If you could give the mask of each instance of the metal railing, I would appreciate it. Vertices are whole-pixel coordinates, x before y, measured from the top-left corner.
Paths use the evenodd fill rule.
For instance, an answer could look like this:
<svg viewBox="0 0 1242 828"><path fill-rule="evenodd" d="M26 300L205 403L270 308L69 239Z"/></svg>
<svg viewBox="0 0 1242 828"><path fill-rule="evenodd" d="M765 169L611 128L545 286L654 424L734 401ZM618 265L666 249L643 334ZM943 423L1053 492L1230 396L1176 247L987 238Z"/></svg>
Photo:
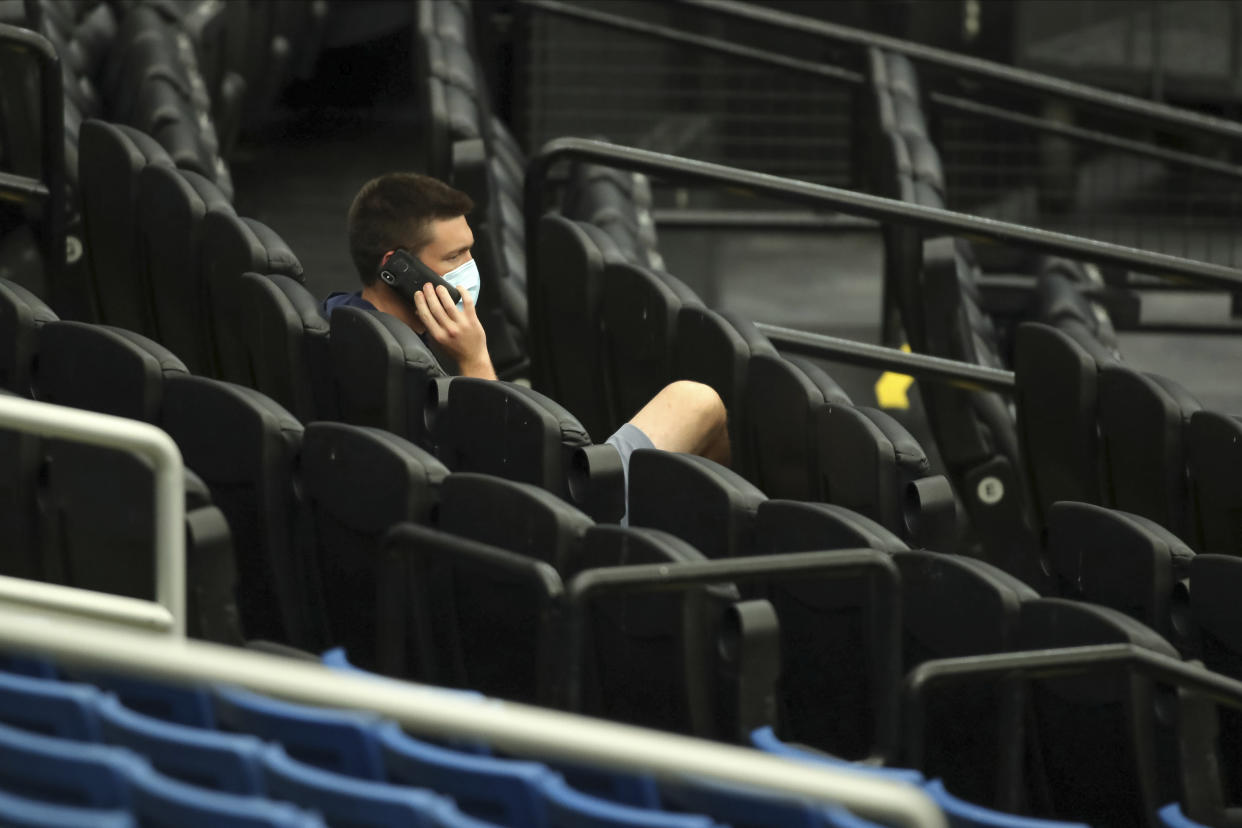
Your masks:
<svg viewBox="0 0 1242 828"><path fill-rule="evenodd" d="M678 184L727 187L811 207L826 208L848 215L918 228L932 235L964 236L1126 269L1189 285L1234 292L1242 291L1242 270L959 213L842 189L589 139L561 138L549 142L528 161L524 204L527 238L537 238L537 221L548 205L549 175L555 163L574 161L599 164L649 175ZM860 344L799 332L795 335L773 330L787 345L810 355L898 370L912 368L935 378L1000 389L1012 381L999 372L994 376L974 366L968 371L947 360L916 364L893 350L891 359ZM537 245L527 251L531 290L536 296L541 289ZM531 336L538 338L540 329L540 302L531 301ZM545 346L536 342L531 351Z"/></svg>
<svg viewBox="0 0 1242 828"><path fill-rule="evenodd" d="M1030 92L1123 115L1146 125L1156 125L1166 129L1192 132L1224 139L1242 144L1242 124L1232 121L1111 91L930 46L784 11L760 4L727 0L675 0L680 5L783 30L861 48L873 47L904 55L920 64L977 81L999 84L1014 90Z"/></svg>
<svg viewBox="0 0 1242 828"><path fill-rule="evenodd" d="M687 774L819 803L841 805L865 817L908 828L948 828L943 815L928 796L914 786L811 763L796 762L746 749L497 700L479 701L425 686L341 672L319 665L193 640L177 641L65 619L33 619L9 608L0 607L0 649L46 656L71 667L127 674L179 684L232 684L304 704L367 711L394 719L411 732L436 737L482 741L510 753L679 778Z"/></svg>
<svg viewBox="0 0 1242 828"><path fill-rule="evenodd" d="M30 434L134 452L151 463L154 473L154 518L156 601L153 602L0 575L0 604L15 604L26 608L53 613L65 613L169 634L176 639L184 639L186 628L186 582L184 496L184 471L180 452L170 437L155 426L132 420L8 396L0 394L0 428Z"/></svg>
<svg viewBox="0 0 1242 828"><path fill-rule="evenodd" d="M549 0L520 0L521 9L680 48L724 57L741 66L758 67L861 94L866 76L858 69L868 48L904 54L932 72L922 101L936 116L934 134L945 171L947 201L954 209L1207 261L1242 265L1242 243L1234 245L1232 227L1242 220L1241 166L1237 162L1241 124L1032 72L757 5L726 0L686 0L678 5L719 18L743 21L750 29L725 32L709 27L693 31L621 14L608 8ZM811 154L857 159L858 134L844 126L819 133L817 153L799 145L786 148L779 166L788 176L826 181ZM688 153L740 166L773 171L780 137L759 129L749 154L707 141ZM834 58L840 65L738 42L763 27L847 50ZM670 53L643 71L695 72L696 84L714 89L713 71ZM703 112L735 141L748 128L737 121L736 102L723 109L711 100L703 103ZM637 104L630 121L658 117L659 105ZM1059 101L1083 111L1057 114L1042 108ZM1204 137L1217 143L1221 158L1196 145ZM858 186L865 171L855 162L850 186ZM1038 100L1017 101L1008 90L1021 90ZM802 172L788 169L805 155L809 165ZM581 129L563 129L555 134L583 134ZM765 123L758 109L751 123ZM1146 134L1154 129L1171 142Z"/></svg>

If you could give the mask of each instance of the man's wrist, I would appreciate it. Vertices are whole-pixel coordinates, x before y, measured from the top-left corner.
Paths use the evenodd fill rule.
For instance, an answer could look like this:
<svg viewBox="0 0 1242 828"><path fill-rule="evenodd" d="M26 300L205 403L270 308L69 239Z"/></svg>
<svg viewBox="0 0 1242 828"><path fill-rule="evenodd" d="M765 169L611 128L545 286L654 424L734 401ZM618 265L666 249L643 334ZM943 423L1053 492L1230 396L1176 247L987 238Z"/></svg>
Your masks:
<svg viewBox="0 0 1242 828"><path fill-rule="evenodd" d="M459 365L459 369L462 376L484 379L496 379L497 377L489 355L485 351L483 354L469 361L462 361Z"/></svg>

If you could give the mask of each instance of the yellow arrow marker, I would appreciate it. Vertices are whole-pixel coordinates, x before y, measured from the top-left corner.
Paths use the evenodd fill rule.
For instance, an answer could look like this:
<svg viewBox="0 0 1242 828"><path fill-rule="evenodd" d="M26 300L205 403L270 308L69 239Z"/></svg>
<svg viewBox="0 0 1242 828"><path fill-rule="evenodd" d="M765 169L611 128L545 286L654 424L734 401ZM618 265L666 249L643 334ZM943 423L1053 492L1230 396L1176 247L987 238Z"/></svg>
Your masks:
<svg viewBox="0 0 1242 828"><path fill-rule="evenodd" d="M904 410L909 408L908 391L913 382L913 378L908 375L890 372L885 372L875 384L875 393L878 405L884 409L899 409ZM901 350L908 353L912 350L908 344L902 344Z"/></svg>

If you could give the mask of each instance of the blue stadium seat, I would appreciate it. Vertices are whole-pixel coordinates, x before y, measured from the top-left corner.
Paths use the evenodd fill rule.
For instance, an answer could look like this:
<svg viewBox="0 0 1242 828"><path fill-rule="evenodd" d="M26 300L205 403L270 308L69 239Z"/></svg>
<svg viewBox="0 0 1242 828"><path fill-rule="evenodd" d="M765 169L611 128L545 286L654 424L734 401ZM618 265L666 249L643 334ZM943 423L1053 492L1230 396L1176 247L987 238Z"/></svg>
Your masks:
<svg viewBox="0 0 1242 828"><path fill-rule="evenodd" d="M185 687L127 676L102 673L74 671L73 678L90 683L115 694L126 707L162 720L195 727L215 729L216 721L210 694L201 687Z"/></svg>
<svg viewBox="0 0 1242 828"><path fill-rule="evenodd" d="M126 750L36 734L0 725L0 789L52 803L108 809L128 806L130 800L129 777L147 764L142 759Z"/></svg>
<svg viewBox="0 0 1242 828"><path fill-rule="evenodd" d="M0 655L0 671L38 678L51 679L57 679L58 673L54 663L47 659L32 656Z"/></svg>
<svg viewBox="0 0 1242 828"><path fill-rule="evenodd" d="M454 798L460 809L473 816L513 828L539 828L546 824L543 802L538 790L541 780L554 773L547 766L534 762L475 755L419 741L408 735L393 721L379 725L378 734L389 781L431 789Z"/></svg>
<svg viewBox="0 0 1242 828"><path fill-rule="evenodd" d="M862 773L879 775L893 780L922 786L925 780L919 771L912 769L869 766L843 760L825 753L798 747L781 741L769 725L752 731L750 738L752 746L764 752L783 757L828 765L837 769L854 770Z"/></svg>
<svg viewBox="0 0 1242 828"><path fill-rule="evenodd" d="M416 828L484 828L489 824L466 817L454 808L451 802L428 791L355 778L319 769L290 758L279 746L272 745L265 751L263 759L269 796L312 808L317 811L331 824L349 825L355 828L380 828L412 826Z"/></svg>
<svg viewBox="0 0 1242 828"><path fill-rule="evenodd" d="M80 828L85 825L94 828L131 828L136 824L128 812L117 809L100 809L51 804L25 798L0 791L0 823L11 828Z"/></svg>
<svg viewBox="0 0 1242 828"><path fill-rule="evenodd" d="M574 789L561 777L553 775L541 780L540 789L548 815L547 828L716 828L717 823L705 816L673 813L661 810L632 807L589 795Z"/></svg>
<svg viewBox="0 0 1242 828"><path fill-rule="evenodd" d="M0 672L0 722L21 729L62 738L89 741L99 741L99 725L95 711L100 695L98 689L86 685L65 683L45 678L36 678Z"/></svg>
<svg viewBox="0 0 1242 828"><path fill-rule="evenodd" d="M321 828L324 824L317 816L284 803L274 802L259 796L245 796L203 789L165 777L148 768L132 775L132 809L144 828L214 828L223 824L235 828Z"/></svg>
<svg viewBox="0 0 1242 828"><path fill-rule="evenodd" d="M216 692L217 712L222 728L243 733L250 733L264 739L281 743L291 757L319 768L363 779L384 780L383 762L374 734L374 717L356 713L318 708L289 703L236 688L218 688Z"/></svg>
<svg viewBox="0 0 1242 828"><path fill-rule="evenodd" d="M1163 825L1167 828L1206 828L1206 826L1192 821L1185 816L1178 803L1170 803L1159 810L1158 815Z"/></svg>
<svg viewBox="0 0 1242 828"><path fill-rule="evenodd" d="M953 828L1089 828L1085 823L1059 821L1011 815L975 805L956 798L945 790L942 781L938 779L930 782L924 787L925 791L944 812Z"/></svg>
<svg viewBox="0 0 1242 828"><path fill-rule="evenodd" d="M702 780L685 780L680 782L663 784L661 788L662 796L668 804L681 810L706 814L735 828L765 828L770 825L785 828L876 828L875 824L859 818L840 807L821 807L808 802L779 798L769 793Z"/></svg>
<svg viewBox="0 0 1242 828"><path fill-rule="evenodd" d="M262 776L258 761L264 744L252 736L213 731L167 722L135 712L125 707L112 695L101 699L97 707L103 741L131 749L147 758L160 773L204 788L236 794L262 794Z"/></svg>

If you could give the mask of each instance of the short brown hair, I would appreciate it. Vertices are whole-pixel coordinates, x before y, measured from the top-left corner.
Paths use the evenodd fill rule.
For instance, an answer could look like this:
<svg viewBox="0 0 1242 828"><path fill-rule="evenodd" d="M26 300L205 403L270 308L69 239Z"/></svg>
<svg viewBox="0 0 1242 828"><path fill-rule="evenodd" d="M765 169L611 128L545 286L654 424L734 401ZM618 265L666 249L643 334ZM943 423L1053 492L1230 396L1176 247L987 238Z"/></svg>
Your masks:
<svg viewBox="0 0 1242 828"><path fill-rule="evenodd" d="M365 183L351 205L348 216L348 236L351 256L363 284L369 285L374 283L379 265L386 252L404 246L415 255L431 241L431 222L466 215L474 206L469 196L432 177L411 173L395 172L382 175Z"/></svg>

